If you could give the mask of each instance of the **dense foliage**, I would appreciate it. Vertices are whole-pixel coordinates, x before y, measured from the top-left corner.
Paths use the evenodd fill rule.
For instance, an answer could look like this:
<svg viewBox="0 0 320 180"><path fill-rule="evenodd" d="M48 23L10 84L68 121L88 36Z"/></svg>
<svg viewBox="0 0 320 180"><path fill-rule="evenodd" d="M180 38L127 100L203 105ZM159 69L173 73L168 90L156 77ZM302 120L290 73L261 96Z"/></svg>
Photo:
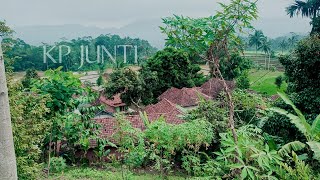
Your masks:
<svg viewBox="0 0 320 180"><path fill-rule="evenodd" d="M106 86L106 92L109 97L118 93L121 93L122 100L129 105L132 104L139 106L141 104L149 104L157 101L157 97L168 89L172 87L180 88L185 87L191 87L198 86L205 82L206 78L199 72L202 69L197 65L192 64L188 58L188 55L182 51L171 48L166 48L163 50L159 51L152 57L145 62L139 72L136 72L128 68L123 68L117 69L110 75L110 79Z"/></svg>
<svg viewBox="0 0 320 180"><path fill-rule="evenodd" d="M48 133L49 129L51 125L51 122L45 118L45 115L50 112L50 109L46 107L46 101L50 100L49 96L36 95L36 94L21 92L21 85L16 84L14 85L12 84L9 86L10 90L10 97L11 115L13 127L14 140L16 157L17 157L17 163L18 175L19 179L37 179L41 173L42 167L41 158L42 153L42 149L44 145L44 139Z"/></svg>
<svg viewBox="0 0 320 180"><path fill-rule="evenodd" d="M144 90L144 84L140 77L138 73L128 68L119 68L121 69L117 69L110 74L110 78L106 85L105 90L105 91L109 98L113 98L111 97L116 94L121 93L121 97L122 101L126 103L128 105L134 104L136 105L141 103L142 97L147 98L149 98L148 97L144 95L145 88Z"/></svg>
<svg viewBox="0 0 320 180"><path fill-rule="evenodd" d="M140 71L144 78L151 77L153 74L156 80L156 83L152 83L153 87L148 85L148 88L152 93L153 98L156 98L169 88L174 87L178 88L198 86L205 82L205 78L200 72L201 68L197 65L191 63L188 57L188 54L180 50L177 50L173 48L165 48L165 49L157 52L154 56L147 60Z"/></svg>
<svg viewBox="0 0 320 180"><path fill-rule="evenodd" d="M171 47L158 52L152 57L142 63L142 68L137 72L123 66L120 62L116 62L116 68L106 83L103 82L102 75L104 64L95 66L84 66L88 69L100 68L98 84L105 86L105 92L110 98L120 92L122 100L129 105L134 104L140 109L141 104L148 104L156 101L156 97L169 88L193 87L199 85L205 80L194 60L200 57L209 63L212 74L222 79L237 79L238 88L231 92L228 88L215 99L201 99L197 107L186 109L177 107L182 114L178 118L185 119L183 123L174 125L166 122L165 116L150 120L147 114L140 113L140 119L143 123L138 128L124 114L115 114L113 135L102 138L100 134L102 128L94 119L96 114L101 111L102 107L94 105L99 95L85 85L71 72L63 72L61 68L46 71L44 78L39 78L35 70L28 70L21 84L12 80L12 74L8 74L11 113L19 179L40 179L41 171L46 163L47 174L62 172L69 165L88 163L87 154L91 148L95 154L96 160L100 168L117 163L121 164L122 180L132 177L124 175L123 167L144 168L158 171L162 179L174 170L182 171L187 176L211 179L290 179L294 180L307 179L317 179L319 175L320 149L320 110L319 78L320 41L318 36L309 37L299 43L293 54L281 57L281 62L285 67L285 74L289 84L288 96L279 92L280 99L270 106L269 99L245 90L249 86L245 75L251 64L239 55L243 47L237 32L242 32L246 28L251 28L250 21L256 18L256 4L248 0L232 0L229 5L221 4L223 10L215 15L205 18L187 18L178 16L164 19L165 27L161 30L168 35L167 45ZM19 40L5 56L17 61L18 54L26 64L26 68L32 67L43 69L56 67L56 63L38 67L32 63L34 58L29 55L41 52L35 47L30 46ZM101 36L96 39L86 38L64 42L77 46L82 43L88 44L91 48L96 45L107 44L111 41L116 44L119 40L133 43L130 38L120 39L116 36ZM252 37L252 45L270 55L270 42L257 31ZM86 169L85 178L105 178L103 173ZM77 55L70 54L63 70L72 70ZM14 67L23 69L20 62L16 62ZM282 78L277 78L276 84L280 87ZM116 148L115 154L110 155L112 148ZM145 56L149 55L145 48L138 51L145 51ZM143 48L148 45L141 41ZM102 162L109 159L112 163ZM90 54L90 58L94 58L95 54ZM72 171L75 175L79 171Z"/></svg>
<svg viewBox="0 0 320 180"><path fill-rule="evenodd" d="M176 156L178 152L183 154L182 160L184 164L185 168L192 168L193 164L187 157L192 154L201 154L199 151L201 147L205 147L209 146L213 139L212 125L205 120L193 121L188 122L178 125L167 124L163 118L150 122L147 117L148 116L141 115L145 122L146 130L142 132L141 130L133 128L129 121L121 115L117 117L117 125L116 129L117 131L114 137L119 143L120 147L119 146L120 152L125 153L125 163L132 167L137 167L148 164L152 164L155 170L159 170L161 174L168 173L176 161L175 154Z"/></svg>
<svg viewBox="0 0 320 180"><path fill-rule="evenodd" d="M282 63L285 68L285 73L288 78L288 93L292 94L293 100L297 107L305 113L312 114L319 114L320 112L320 55L320 40L319 36L312 36L303 40L298 44L297 48L292 55L288 56L284 56L280 58L280 62Z"/></svg>
<svg viewBox="0 0 320 180"><path fill-rule="evenodd" d="M46 50L54 59L58 63L55 63L48 58L46 64L44 61L44 50L43 46L36 46L30 45L20 39L5 39L11 44L10 50L5 52L5 55L9 58L16 60L13 66L15 71L22 71L33 68L37 70L42 70L55 69L62 66L64 71L93 70L99 69L99 64L112 64L114 63L107 53L103 52L102 48L100 48L100 58L104 57L104 61L97 62L97 46L104 46L109 51L111 56L118 61L124 61L124 49L123 45L130 45L137 46L138 59L138 63L141 63L155 53L156 49L150 45L147 41L139 39L123 38L117 35L101 35L97 38L87 37L73 39L69 41L63 40L54 45L43 44L46 46ZM88 60L96 63L89 63L85 61L82 68L78 69L81 65L81 46L88 46ZM133 64L135 60L135 49L132 47L127 47L126 54L127 63ZM61 46L61 50L62 62L59 62L59 46ZM69 46L71 51L67 56L63 54L67 54L68 50L66 46ZM85 51L83 51L83 57L86 57ZM117 47L115 54L115 46ZM54 49L50 51L52 47Z"/></svg>

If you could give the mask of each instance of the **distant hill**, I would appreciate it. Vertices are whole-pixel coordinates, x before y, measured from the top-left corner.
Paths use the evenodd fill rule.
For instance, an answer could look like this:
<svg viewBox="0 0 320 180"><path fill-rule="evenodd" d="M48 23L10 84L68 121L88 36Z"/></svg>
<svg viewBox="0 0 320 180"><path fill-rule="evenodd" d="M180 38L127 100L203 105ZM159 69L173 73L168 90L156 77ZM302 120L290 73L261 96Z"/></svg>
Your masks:
<svg viewBox="0 0 320 180"><path fill-rule="evenodd" d="M133 38L138 38L148 40L153 47L162 48L164 45L164 41L165 37L161 33L158 27L161 23L161 20L157 22L153 20L146 21L141 21L127 25L121 28L102 28L91 26L86 26L73 24L65 25L50 25L28 26L18 27L14 28L17 37L22 39L26 42L33 45L39 45L43 42L44 43L52 44L64 38L68 40L74 39L80 37L89 36L96 37L102 34L116 34L122 37L130 36L128 37Z"/></svg>
<svg viewBox="0 0 320 180"><path fill-rule="evenodd" d="M152 46L156 47L160 49L164 47L165 39L165 35L162 34L159 28L162 24L161 18L152 19L137 21L127 25L120 28L102 28L91 26L86 26L74 24L64 25L47 25L33 26L15 27L16 35L28 43L34 45L39 45L43 42L51 44L61 40L61 38L72 39L85 36L89 36L96 37L102 34L115 34L119 35L123 37L128 36L131 38L138 38L148 40ZM269 37L274 38L293 32L307 34L311 28L309 24L309 19L293 18L289 19L273 18L261 18L252 24L257 28L263 30L265 34ZM302 25L297 27L296 25L297 23Z"/></svg>

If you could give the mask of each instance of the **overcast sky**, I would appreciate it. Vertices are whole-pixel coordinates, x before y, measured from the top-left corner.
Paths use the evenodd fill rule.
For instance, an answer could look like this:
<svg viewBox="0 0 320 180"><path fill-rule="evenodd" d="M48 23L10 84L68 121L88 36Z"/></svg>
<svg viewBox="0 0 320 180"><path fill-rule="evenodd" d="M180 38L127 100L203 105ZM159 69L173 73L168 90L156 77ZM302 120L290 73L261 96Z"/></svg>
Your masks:
<svg viewBox="0 0 320 180"><path fill-rule="evenodd" d="M75 24L90 26L94 26L106 28L113 27L119 27L139 21L154 19L158 19L175 14L195 17L212 15L218 7L217 0L0 0L0 20L5 19L9 25L15 27L19 26L40 25L52 25ZM257 27L264 30L268 34L274 36L279 32L306 32L310 31L309 19L296 18L290 19L286 14L284 8L294 1L292 0L259 0L259 21L255 23ZM219 2L226 2L229 0L219 0Z"/></svg>

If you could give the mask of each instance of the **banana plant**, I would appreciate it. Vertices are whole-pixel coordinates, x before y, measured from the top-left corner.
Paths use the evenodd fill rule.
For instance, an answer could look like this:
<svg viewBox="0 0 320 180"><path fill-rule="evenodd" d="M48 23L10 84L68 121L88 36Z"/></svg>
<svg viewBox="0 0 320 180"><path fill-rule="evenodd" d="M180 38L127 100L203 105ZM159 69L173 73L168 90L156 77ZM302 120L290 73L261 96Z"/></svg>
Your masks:
<svg viewBox="0 0 320 180"><path fill-rule="evenodd" d="M283 99L285 103L291 106L295 112L295 114L287 112L286 110L280 108L274 107L269 109L273 111L286 116L290 119L290 122L296 126L300 132L302 132L305 137L306 137L307 141L306 143L314 153L314 159L320 161L320 114L318 115L311 125L307 122L305 117L302 113L294 104L289 98L287 95L281 92L278 92L279 96ZM283 155L284 154L303 149L305 147L305 143L303 143L299 141L295 141L287 144L282 147L279 151L279 153Z"/></svg>

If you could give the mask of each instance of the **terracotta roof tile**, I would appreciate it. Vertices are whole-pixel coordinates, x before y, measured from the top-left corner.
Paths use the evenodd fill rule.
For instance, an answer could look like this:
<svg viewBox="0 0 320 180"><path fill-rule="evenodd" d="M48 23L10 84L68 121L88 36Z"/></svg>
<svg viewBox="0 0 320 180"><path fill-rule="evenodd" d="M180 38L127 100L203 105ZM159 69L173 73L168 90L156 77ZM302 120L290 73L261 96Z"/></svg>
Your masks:
<svg viewBox="0 0 320 180"><path fill-rule="evenodd" d="M201 91L208 96L212 97L213 99L217 97L220 92L224 90L223 85L223 81L217 78L212 78L201 86ZM232 81L226 81L227 84L230 89L233 90L235 87L235 83Z"/></svg>
<svg viewBox="0 0 320 180"><path fill-rule="evenodd" d="M99 101L104 104L109 106L114 107L125 106L126 104L122 102L121 98L121 94L117 94L113 96L113 99L107 99L105 96L101 95L100 96Z"/></svg>
<svg viewBox="0 0 320 180"><path fill-rule="evenodd" d="M169 113L173 111L179 111L175 104L166 99L163 99L157 103L153 105L148 105L147 108L146 106L144 110L147 114L158 113Z"/></svg>
<svg viewBox="0 0 320 180"><path fill-rule="evenodd" d="M160 95L158 99L161 100L166 99L172 103L175 104L179 105L183 107L189 107L198 105L198 103L200 100L200 96L208 100L210 97L205 94L201 92L201 88L197 87L192 87L194 88L185 88L179 89L175 88L171 88L165 92L161 95Z"/></svg>
<svg viewBox="0 0 320 180"><path fill-rule="evenodd" d="M97 123L102 125L100 137L104 138L108 138L111 142L115 143L115 142L112 138L113 134L117 131L115 130L116 126L116 119L114 118L104 118L102 119L94 119ZM158 119L162 116L164 117L167 123L172 124L180 124L186 122L177 116L181 113L174 110L169 113L154 113L148 114L148 119L152 122ZM137 129L145 130L145 126L142 119L141 119L139 115L133 115L125 117L130 121L130 122L134 128L139 128ZM89 142L91 142L91 147L95 147L97 145L95 141L93 140Z"/></svg>

